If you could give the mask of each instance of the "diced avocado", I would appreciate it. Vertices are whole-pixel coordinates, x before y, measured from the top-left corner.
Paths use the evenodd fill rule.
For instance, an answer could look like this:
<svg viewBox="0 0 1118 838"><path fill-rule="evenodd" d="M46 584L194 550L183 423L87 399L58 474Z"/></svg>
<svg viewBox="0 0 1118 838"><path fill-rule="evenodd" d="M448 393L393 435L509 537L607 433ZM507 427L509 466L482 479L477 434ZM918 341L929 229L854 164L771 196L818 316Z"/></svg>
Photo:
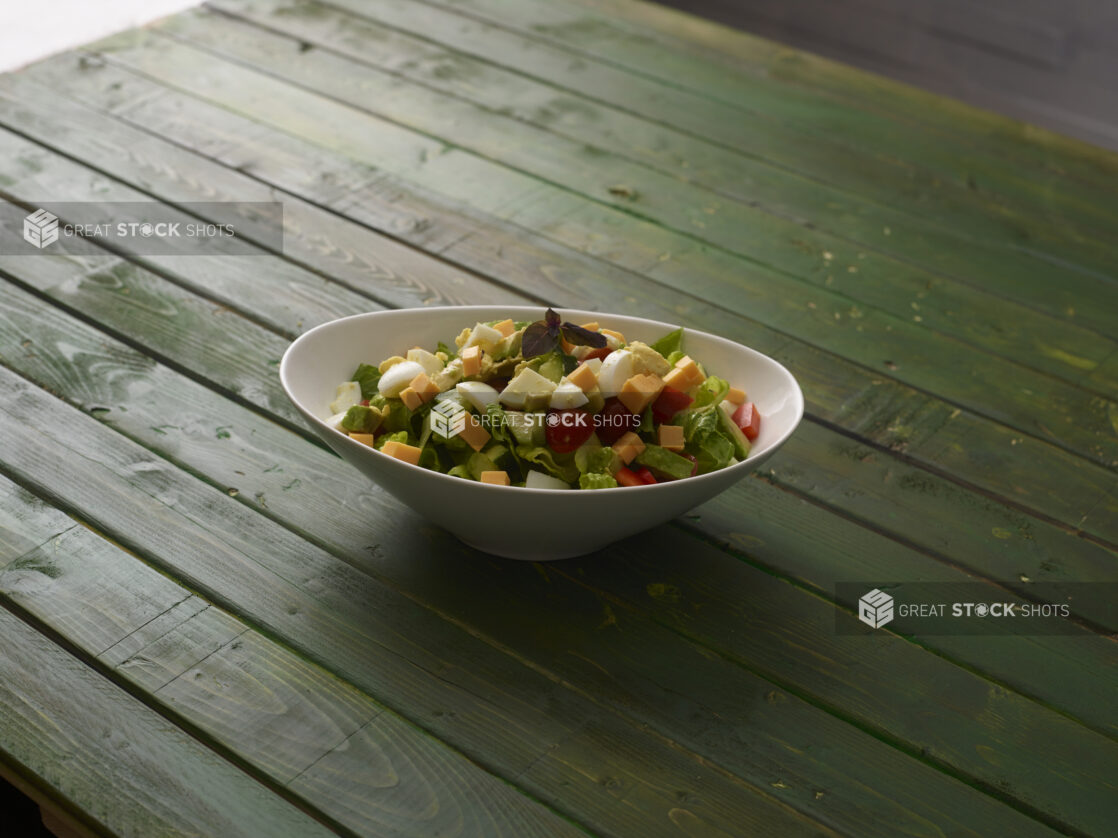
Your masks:
<svg viewBox="0 0 1118 838"><path fill-rule="evenodd" d="M379 427L383 419L380 411L370 406L354 405L348 409L340 424L342 429L348 432L367 433L374 433Z"/></svg>
<svg viewBox="0 0 1118 838"><path fill-rule="evenodd" d="M635 458L635 462L674 479L680 479L690 476L694 465L689 459L659 446L650 444Z"/></svg>
<svg viewBox="0 0 1118 838"><path fill-rule="evenodd" d="M508 410L504 411L508 427L517 443L532 446L541 446L545 444L545 426L544 422L545 414L541 413L526 413L518 411Z"/></svg>

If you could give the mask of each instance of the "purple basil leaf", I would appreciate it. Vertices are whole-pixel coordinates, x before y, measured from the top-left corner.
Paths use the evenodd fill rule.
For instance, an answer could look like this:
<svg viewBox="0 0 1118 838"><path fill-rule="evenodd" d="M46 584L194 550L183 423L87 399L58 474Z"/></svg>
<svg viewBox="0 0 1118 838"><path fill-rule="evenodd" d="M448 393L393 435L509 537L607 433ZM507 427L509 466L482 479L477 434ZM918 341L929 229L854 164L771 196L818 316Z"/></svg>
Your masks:
<svg viewBox="0 0 1118 838"><path fill-rule="evenodd" d="M551 332L557 336L561 321L560 317L554 310L549 307L545 314L545 322Z"/></svg>
<svg viewBox="0 0 1118 838"><path fill-rule="evenodd" d="M521 350L524 358L530 358L547 353L555 349L558 343L558 339L556 335L551 334L547 324L543 321L536 321L528 326L522 335Z"/></svg>
<svg viewBox="0 0 1118 838"><path fill-rule="evenodd" d="M562 324L562 335L570 344L588 346L596 348L602 348L607 345L606 336L598 332L592 331L568 322Z"/></svg>

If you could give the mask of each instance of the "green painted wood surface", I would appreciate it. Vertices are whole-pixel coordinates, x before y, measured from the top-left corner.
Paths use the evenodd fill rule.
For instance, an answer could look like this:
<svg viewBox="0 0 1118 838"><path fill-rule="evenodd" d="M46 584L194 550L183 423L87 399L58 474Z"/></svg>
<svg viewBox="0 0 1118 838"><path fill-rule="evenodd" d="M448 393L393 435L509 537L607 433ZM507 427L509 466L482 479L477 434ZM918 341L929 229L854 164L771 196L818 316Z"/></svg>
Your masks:
<svg viewBox="0 0 1118 838"><path fill-rule="evenodd" d="M331 498L343 497L355 490L340 485L336 487L324 486L320 480L313 480L307 475L314 474L331 475L331 456L312 450L324 463L316 467L307 462L299 469L300 477L297 485L290 485L286 474L275 474L272 480L277 491L267 492L255 491L250 494L260 499L262 495L274 498L268 504L268 508L282 519L298 526L301 530L313 535L318 539L330 543L339 544L339 537L353 526L347 523L348 515L332 516L330 512L332 503L321 509L313 508L313 499L322 497ZM168 430L159 435L148 433L144 434L145 426L161 422L159 415L142 414L136 415L134 408L122 416L123 422L129 429L135 428L148 444L176 452L179 457L184 457L184 449L172 440L169 449L162 445L160 437L165 436ZM1055 682L1060 683L1071 681L1078 684L1090 679L1100 666L1105 666L1105 662L1110 654L1109 644L1104 643L1099 647L1100 656L1096 661L1082 660L1076 655L1068 660L1076 660L1076 668L1070 668ZM888 716L889 708L903 708L907 706L906 696L895 696L886 692L878 696L881 703L865 714L866 718L876 724L884 716ZM964 767L958 764L961 756L963 764L969 764L971 769L978 768L980 773L987 766L987 761L975 758L970 747L955 745L951 750L954 765L960 768ZM364 525L357 527L351 538L340 542L340 546L347 548L352 560L360 561L363 550L365 538ZM981 728L968 731L959 719L948 719L943 722L943 730L955 731L961 742L973 742ZM765 597L770 599L772 606L779 613L782 609L793 613L797 609L790 603L785 603L783 597L771 591L765 591ZM741 580L732 586L727 586L727 590L748 590L757 588L759 582L767 578L761 573L751 581ZM877 572L897 572L896 555L884 555L880 566L872 569ZM918 647L909 647L909 654L915 655L919 663L914 662L902 668L907 670L926 671L926 665ZM828 696L822 700L838 702L844 706L850 702L850 698L840 699L836 697L834 687L830 684L820 696L817 683L815 695L819 697ZM1101 695L1105 696L1115 685L1105 683L1097 684L1097 691L1093 690L1084 705L1089 705ZM459 585L451 586L451 590L471 591L470 596L476 596L477 570L472 567L469 572L475 576L475 587ZM942 672L936 672L931 674L933 682L941 685L954 683L953 679ZM818 623L824 622L830 618L830 610L820 603L816 616L812 618ZM1007 658L1004 645L999 641L993 645L994 654L990 657L996 659ZM509 637L498 636L502 644L507 644L517 637L528 637L523 630L516 630L511 632ZM382 545L383 551L379 570L383 573L386 562L392 557L391 549ZM222 486L225 480L236 479L226 470L222 474L214 475L215 482ZM1069 738L1065 735L1048 733L1038 735L1039 739L1047 741L1053 738L1064 740ZM1033 724L1018 722L1011 727L1024 733L1033 729ZM512 599L525 596L522 587L517 587L508 591L508 598ZM196 471L213 466L204 466L199 460L192 460L184 464ZM278 447L259 438L259 434L255 433L251 435L257 438L255 445L264 445L269 451ZM1076 759L1082 759L1082 754L1091 751L1090 746L1085 747L1081 744L1075 750L1078 755ZM917 566L914 571L924 577L936 571ZM894 723L903 726L907 719L907 713L902 710ZM718 677L712 676L702 680L713 682L726 682L726 676ZM44 353L50 344L41 339L35 343ZM1005 775L999 777L986 779L992 784L999 782L1006 783ZM968 689L959 684L944 689L953 689L965 694ZM612 661L606 661L608 671L615 672L618 665ZM177 391L183 389L183 384L170 387L161 387L157 389ZM767 503L764 507L766 518L772 514L772 505ZM179 412L180 408L174 406L164 414L170 416ZM997 743L983 746L999 752L1001 747ZM778 522L773 531L774 534L784 528L784 522ZM1027 753L1032 746L1026 743L1021 743L1021 751ZM697 544L688 549L689 554L696 558ZM1062 647L1057 642L1056 647L1065 655L1071 647ZM1099 759L1108 759L1105 755L1110 746L1104 746ZM646 579L655 579L662 575L662 572L642 577ZM742 607L749 611L756 610L756 605L747 604ZM807 684L801 683L800 688L812 689L810 677ZM832 649L831 655L852 654ZM631 555L639 556L646 552L638 548ZM829 526L823 522L821 529L832 530L835 525ZM1003 716L1009 711L1003 707L996 711ZM881 550L880 544L875 549L868 551L871 555ZM1044 785L1049 786L1052 782L1050 777L1045 777ZM446 604L441 602L437 604L441 611L446 609ZM529 646L522 654L530 655L533 647ZM862 691L859 686L853 696L862 696ZM631 660L631 654L622 656L621 660L626 661ZM666 644L662 642L655 644L657 648L664 649ZM538 644L538 638L529 638L532 644ZM758 637L761 643L768 641L768 637ZM825 648L821 648L818 653L823 654L829 653ZM1106 721L1095 720L1096 724L1106 725ZM1016 706L1020 708L1029 706L1027 702ZM497 579L486 586L500 584ZM472 615L476 608L465 609ZM1025 644L1024 648L1031 647L1034 641ZM189 395L184 393L184 399L194 399ZM835 664L841 669L846 668L840 663ZM679 550L671 550L671 554L678 554ZM224 455L221 460L228 461L228 456ZM1066 790L1059 797L1066 798ZM399 585L399 579L394 577L394 582ZM246 498L251 495L247 492L243 492ZM1029 796L1033 797L1035 793L1030 790ZM657 675L658 682L664 675ZM597 575L591 570L590 577ZM768 538L764 530L760 533ZM779 656L787 653L778 651ZM949 573L944 578L952 578ZM807 601L815 601L808 596ZM110 401L103 397L101 401ZM121 422L120 417L114 422ZM569 674L562 676L569 679ZM1014 782L1021 782L1015 777ZM1057 653L1051 656L1058 658ZM754 536L758 542L762 540ZM405 562L412 561L408 557ZM940 729L939 725L935 725L936 729ZM242 427L240 433L245 433ZM430 592L429 586L427 592L428 596ZM1020 771L1022 775L1028 772ZM1014 706L1011 699L1010 706Z"/></svg>
<svg viewBox="0 0 1118 838"><path fill-rule="evenodd" d="M318 187L319 172L332 173L334 181L372 182L335 207L372 226L396 232L405 239L480 272L495 274L507 283L538 288L537 294L558 303L609 309L622 297L629 309L651 317L713 329L775 355L795 372L804 386L810 412L827 421L847 424L861 437L890 448L903 449L906 456L1063 521L1074 531L1082 529L1118 542L1118 503L1113 475L1083 467L1082 462L1006 428L999 428L968 414L825 355L661 285L639 298L630 292L644 282L640 276L553 246L518 229L459 214L423 193L331 153L160 88L107 67L74 77L68 60L34 68L64 73L91 100L99 96L114 111L138 126L151 126L203 153L211 153L228 166L246 169L312 200L328 200Z"/></svg>
<svg viewBox="0 0 1118 838"><path fill-rule="evenodd" d="M1011 301L970 287L1003 278L1002 293L1030 301L1029 289L1062 287L1072 296L1084 280L1051 261L1028 257L1015 247L990 248L1008 241L1006 234L990 230L979 240L976 228L956 211L947 230L930 225L925 206L921 215L906 215L775 167L759 167L747 158L617 111L617 101L605 106L578 96L564 96L552 86L488 65L488 56L506 45L478 43L476 27L458 25L468 20L415 4L350 2L346 10L375 15L375 23L307 2L277 3L266 0L223 0L219 8L323 49L329 50L517 119L706 188L713 193L691 192L690 198L731 214L738 210L763 221L742 224L742 230L768 231L786 245L782 253L769 251L775 266L804 266L803 251L810 247L822 271L846 249L901 257L861 265L858 276L831 275L842 294L910 319L910 302L919 299L922 323L986 347L995 333L1005 354L1074 380L1083 377L1084 370L1054 359L1036 346L1035 322L1051 345L1071 348L1056 324ZM409 32L427 36L434 22L457 44L471 45L486 61L439 50L424 40L385 31L380 21L410 24ZM1097 332L1083 332L1081 345L1104 355L1112 351ZM1098 269L1112 273L1118 266L1109 247ZM1010 346L1005 323L1019 325L1018 344ZM761 249L738 233L752 257L763 258ZM643 102L631 88L619 100ZM1001 330L981 327L983 318L999 322ZM734 202L765 210L765 214L733 207ZM535 69L537 41L531 43L533 58L525 64ZM1090 288L1107 287L1094 276L1087 281ZM616 168L608 155L598 166ZM818 238L815 228L836 235ZM687 202L689 194L681 191L676 200ZM724 119L720 122L739 125L747 121ZM640 212L640 196L629 205ZM569 54L559 71L572 64ZM930 270L913 269L913 261ZM953 276L972 283L963 286Z"/></svg>
<svg viewBox="0 0 1118 838"><path fill-rule="evenodd" d="M877 82L893 94L884 102L861 108L858 96L830 96L822 79L829 76L833 87L856 86L860 73L832 62L816 61L825 68L808 86L784 83L783 76L796 76L800 52L778 49L776 66L743 67L740 56L747 56L759 39L737 36L718 26L736 60L728 60L703 45L597 13L586 5L512 0L439 0L434 4L462 11L486 21L575 51L740 109L744 118L771 118L860 147L920 169L957 186L983 191L1001 204L1049 209L1072 229L1105 229L1114 223L1115 197L1098 178L1115 170L1112 154L1071 141L1055 155L1027 129L1014 130L1010 120L997 119L1002 132L982 134L964 124L960 132L942 129L953 121L924 119L918 122L898 118L889 98L911 98L907 108L918 111L920 99L896 94L909 90L903 85ZM925 101L942 99L925 93ZM1076 174L1069 178L1065 166Z"/></svg>
<svg viewBox="0 0 1118 838"><path fill-rule="evenodd" d="M856 827L867 806L882 807L882 824L894 835L897 822L939 822L944 830L964 828L957 812L965 808L974 835L1001 828L1029 831L1028 822L1008 809L897 752L800 700L771 701L772 683L694 650L673 651L679 641L635 616L625 619L596 596L584 596L580 606L575 586L561 598L568 626L561 630L559 614L545 622L560 644L559 657L544 664L532 658L532 670L547 674L550 683L584 683L580 692L592 687L595 703L605 709L612 705L676 743L676 747L699 747L725 769L744 774L760 787L797 790L779 798L847 832ZM237 503L216 490L206 506L206 520L192 510L194 490L172 470L153 463L139 471L131 464L142 452L93 423L2 373L15 396L0 416L6 434L20 445L20 454L8 459L8 466L46 492L71 505L95 485L100 495L123 492L119 510L103 504L97 525L119 538L126 530L134 541L145 537L135 521L123 528L122 519L168 517L158 508L173 496L175 514L189 517L191 524L207 527L196 535L171 521L164 521L163 538L170 534L183 546L220 528L241 552L241 567L231 567L235 555L168 555L165 547L146 541L142 551L155 554L203 590L225 587L242 571L246 554L275 567L295 545L261 516L245 517ZM546 590L529 601L527 579L539 579L528 564L515 568L521 601L511 605L509 594L499 596L503 608L478 608L477 572L452 551L447 536L427 536L442 549L417 551L416 546L385 538L377 555L378 566L402 558L403 571L426 577L425 597L439 596L434 605L445 618L472 623L470 636L478 636L483 612L505 613L509 621L492 641L507 651L512 643L530 643L527 649L511 647L521 654L537 655L551 647L541 636L529 637L512 615L519 612L535 618L557 599ZM313 601L289 584L277 590L278 577L268 587L266 611L267 629L280 632L291 644L308 651L320 635L330 633L324 618L314 616L315 602L331 601L353 631L355 619L329 589L352 590L358 578L337 568L331 575L310 576L311 545L305 544L299 557L304 577L313 579L318 589ZM37 463L45 452L36 452L32 436L20 431L31 424L51 439L51 447L70 444L96 449L99 463L93 475L71 474L62 482ZM787 749L788 730L810 730L819 747L835 754L825 765L803 755L802 742ZM736 713L752 723L728 742L725 730L713 731L703 719L733 718ZM693 700L702 713L677 713L683 686L673 678L703 685ZM333 670L353 666L344 647L324 654ZM476 576L472 592L453 580L453 568ZM285 626L292 611L308 616L297 634ZM834 797L825 811L817 811L815 792L823 788ZM393 634L416 625L397 608ZM216 559L223 565L204 574L183 566L188 563L213 564ZM586 657L590 655L593 672L608 671L610 678L587 681ZM152 497L153 487L138 492L136 483L146 483L159 474L160 494ZM416 555L442 556L435 567L420 568ZM51 425L68 428L69 444L56 437ZM348 553L352 561L367 557L364 543ZM867 798L864 788L880 789L891 783L888 793ZM490 681L507 693L514 686L503 679ZM506 568L485 587L491 589L510 573ZM761 708L773 707L774 719L766 725ZM1093 747L1081 742L1075 750L1080 759ZM259 563L251 572L257 586L261 581ZM363 527L357 526L360 543L368 540ZM243 610L250 610L243 592L238 598ZM519 777L522 781L534 775L534 765ZM372 635L379 644L387 639L379 630ZM361 586L367 599L372 591L367 580ZM252 544L269 544L267 556ZM447 597L459 605L447 614ZM562 741L553 756L567 753ZM623 640L623 647L612 653L611 646ZM578 632L565 641L563 631ZM1094 796L1090 789L1082 790L1089 800ZM743 696L750 696L750 703L742 707ZM572 647L575 635L583 639Z"/></svg>
<svg viewBox="0 0 1118 838"><path fill-rule="evenodd" d="M404 130L377 117L229 63L203 58L206 54L179 44L128 35L103 43L108 55L195 94L217 99L296 134L342 150L372 166L407 171L407 177L447 195L592 252L610 249L610 259L673 287L682 288L739 312L762 317L786 334L838 352L873 369L887 369L886 360L898 367L891 375L1109 466L1118 461L1118 446L1110 416L1118 407L1109 399L1086 393L1007 361L975 352L972 347L931 333L913 320L855 304L821 285L812 287L722 249L700 249L698 239L633 215L586 198L591 189L609 196L609 184L623 173L597 169L598 152L581 147L563 148L517 139L516 123L498 129L471 106L422 95L428 91L403 87L397 79L379 86L356 65L324 70L314 49L292 63L298 43L287 39L277 46L254 30L250 39L224 25L206 29L206 43L220 41L224 50L250 54L248 61L265 63L272 71L348 101L375 102L376 109L406 123L455 124L454 147ZM711 223L723 229L727 242L740 239L743 226L706 213L702 204L677 200L670 182L647 197L664 206L680 228ZM530 167L535 176L510 169L458 148L472 145L515 165ZM838 257L840 270L858 274L864 263L853 252ZM536 176L564 180L583 195L539 181ZM954 375L956 368L969 368L970 376ZM1118 284L1108 292L1118 300Z"/></svg>
<svg viewBox="0 0 1118 838"><path fill-rule="evenodd" d="M262 835L323 836L335 834L249 777L88 667L6 609L0 607L0 634L4 639L4 654L0 656L0 760L29 786L39 790L81 824L102 833L120 835L178 836L197 835L250 836Z"/></svg>
<svg viewBox="0 0 1118 838"><path fill-rule="evenodd" d="M0 79L0 198L19 200L285 201L286 247L244 260L177 260L129 255L0 257L0 528L0 614L66 645L68 661L258 788L279 812L307 810L340 834L721 834L1104 834L1115 817L1109 780L1116 770L1114 607L1103 586L1077 601L1072 637L874 637L874 646L833 633L835 581L855 577L982 581L1000 596L1031 596L1034 581L1113 581L1118 539L1118 353L1115 349L1114 156L671 12L625 0L371 2L292 0L217 0L215 5ZM388 306L527 300L636 313L716 331L777 356L802 380L810 412L801 430L770 465L688 517L591 558L549 566L511 565L471 553L401 508L313 442L279 391L274 366L288 339L330 316ZM88 786L18 758L4 763L87 822ZM23 743L48 742L33 725Z"/></svg>

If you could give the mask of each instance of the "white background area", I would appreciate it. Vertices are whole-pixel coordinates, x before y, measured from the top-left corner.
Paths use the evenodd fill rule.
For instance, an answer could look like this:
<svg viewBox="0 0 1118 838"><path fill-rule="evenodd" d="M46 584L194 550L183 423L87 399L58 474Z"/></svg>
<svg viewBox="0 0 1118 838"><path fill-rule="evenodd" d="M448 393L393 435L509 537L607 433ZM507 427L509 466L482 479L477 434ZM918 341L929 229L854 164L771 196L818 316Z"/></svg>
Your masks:
<svg viewBox="0 0 1118 838"><path fill-rule="evenodd" d="M42 58L157 19L198 4L201 0L0 0L0 72L13 70Z"/></svg>

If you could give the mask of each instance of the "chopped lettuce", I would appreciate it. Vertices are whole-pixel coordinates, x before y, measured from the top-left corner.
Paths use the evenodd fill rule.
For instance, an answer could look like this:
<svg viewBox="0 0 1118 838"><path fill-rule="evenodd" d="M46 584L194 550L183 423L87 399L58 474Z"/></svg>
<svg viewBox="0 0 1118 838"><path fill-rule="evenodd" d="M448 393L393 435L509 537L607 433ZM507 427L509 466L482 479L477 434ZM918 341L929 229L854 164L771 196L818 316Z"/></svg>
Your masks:
<svg viewBox="0 0 1118 838"><path fill-rule="evenodd" d="M650 444L635 458L635 462L650 469L655 472L674 479L680 479L690 476L694 465L690 460L682 456L657 445Z"/></svg>
<svg viewBox="0 0 1118 838"><path fill-rule="evenodd" d="M474 452L468 459L465 465L468 473L473 480L480 480L481 472L498 470L497 464L488 456L482 452Z"/></svg>
<svg viewBox="0 0 1118 838"><path fill-rule="evenodd" d="M411 425L411 412L399 399L388 399L383 412L383 429L391 433L410 430Z"/></svg>
<svg viewBox="0 0 1118 838"><path fill-rule="evenodd" d="M538 446L518 445L515 450L517 455L520 459L534 464L550 475L569 483L574 481L579 475L579 471L573 460L573 455L556 454L546 447Z"/></svg>
<svg viewBox="0 0 1118 838"><path fill-rule="evenodd" d="M574 463L581 474L593 473L612 474L620 467L620 458L612 448L603 446L592 437L592 441L580 446L574 453Z"/></svg>
<svg viewBox="0 0 1118 838"><path fill-rule="evenodd" d="M729 391L729 383L722 379L711 375L700 385L691 406L677 414L673 421L683 426L686 443L685 451L696 457L700 475L730 465L735 456L736 448L734 441L729 438L722 426L718 406Z"/></svg>
<svg viewBox="0 0 1118 838"><path fill-rule="evenodd" d="M394 441L406 444L409 442L409 436L407 430L403 430L396 432L384 434L376 440L376 448L379 449L383 448L384 444L390 441Z"/></svg>
<svg viewBox="0 0 1118 838"><path fill-rule="evenodd" d="M578 481L580 489L597 489L614 488L618 486L616 479L611 475L599 473L587 473L580 476Z"/></svg>
<svg viewBox="0 0 1118 838"><path fill-rule="evenodd" d="M358 367L351 379L360 385L362 399L371 399L374 395L378 394L378 387L381 376L381 374L377 367L362 363Z"/></svg>
<svg viewBox="0 0 1118 838"><path fill-rule="evenodd" d="M673 353L681 352L683 329L681 327L665 335L649 346L671 363L674 363L670 357Z"/></svg>

